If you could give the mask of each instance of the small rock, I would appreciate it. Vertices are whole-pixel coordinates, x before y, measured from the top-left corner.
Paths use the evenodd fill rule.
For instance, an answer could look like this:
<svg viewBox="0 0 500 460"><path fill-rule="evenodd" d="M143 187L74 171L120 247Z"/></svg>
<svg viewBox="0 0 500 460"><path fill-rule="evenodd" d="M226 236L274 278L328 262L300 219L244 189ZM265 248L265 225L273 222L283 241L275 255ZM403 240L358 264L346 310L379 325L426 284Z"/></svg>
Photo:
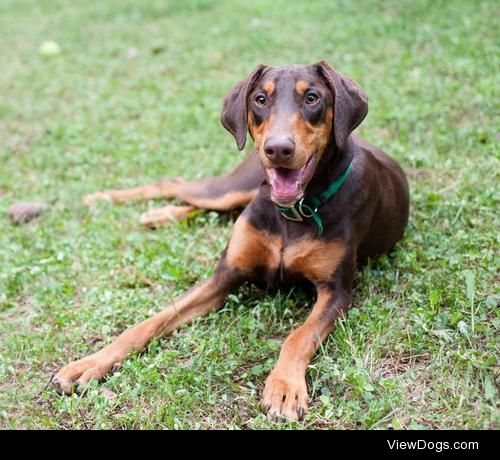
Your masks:
<svg viewBox="0 0 500 460"><path fill-rule="evenodd" d="M22 223L28 222L37 217L45 211L46 211L48 207L45 203L39 202L19 202L10 206L8 213L10 218L17 224Z"/></svg>

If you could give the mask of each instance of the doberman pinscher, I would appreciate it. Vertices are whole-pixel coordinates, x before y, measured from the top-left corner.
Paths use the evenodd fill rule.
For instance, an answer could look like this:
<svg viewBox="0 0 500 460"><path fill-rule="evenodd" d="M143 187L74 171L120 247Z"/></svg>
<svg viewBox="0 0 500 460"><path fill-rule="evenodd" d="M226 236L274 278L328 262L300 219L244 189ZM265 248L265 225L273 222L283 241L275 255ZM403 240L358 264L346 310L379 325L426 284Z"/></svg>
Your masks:
<svg viewBox="0 0 500 460"><path fill-rule="evenodd" d="M249 204L235 222L233 234L212 276L194 287L164 310L122 333L114 342L92 355L67 365L58 372L52 381L66 393L71 393L76 386L94 379L100 380L119 366L132 351L142 351L153 338L170 333L182 325L223 305L227 295L247 281L270 285L286 282L306 281L316 289L316 300L308 319L286 339L276 364L266 381L260 406L273 417L302 418L308 406L308 396L305 376L307 368L320 344L333 329L337 318L350 307L352 285L356 264L390 250L402 236L408 219L409 195L407 180L401 168L384 152L351 134L367 115L367 96L357 84L322 61L310 66L293 65L274 68L260 65L246 79L239 82L224 99L221 117L222 124L235 138L238 148L243 149L248 131L255 144L255 152L229 175L188 182L178 179L134 189L103 192L87 197L87 203L105 197L120 201L160 196L180 198L190 206L159 209L143 218L143 222L155 225L173 216L179 218L198 207L225 211Z"/></svg>

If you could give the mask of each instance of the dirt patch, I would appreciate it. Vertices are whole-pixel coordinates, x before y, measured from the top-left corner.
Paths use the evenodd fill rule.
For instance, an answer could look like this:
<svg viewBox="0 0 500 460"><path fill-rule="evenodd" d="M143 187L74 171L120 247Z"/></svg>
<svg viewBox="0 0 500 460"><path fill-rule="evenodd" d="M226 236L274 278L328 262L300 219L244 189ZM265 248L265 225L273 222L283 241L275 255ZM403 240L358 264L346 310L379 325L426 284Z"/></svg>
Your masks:
<svg viewBox="0 0 500 460"><path fill-rule="evenodd" d="M383 378L388 378L403 374L409 369L424 365L425 368L430 358L430 354L419 354L421 355L397 356L393 356L382 359L380 364L377 368L376 374Z"/></svg>
<svg viewBox="0 0 500 460"><path fill-rule="evenodd" d="M431 384L430 354L419 354L421 355L398 356L392 356L382 359L376 371L378 375L383 378L396 378L401 392L404 399L416 412L421 414L425 413L424 407L429 404L429 399L427 395L427 391ZM394 407L394 415L403 426L407 426L414 420L421 424L431 428L435 428L435 423L423 417L418 417L417 421L405 410L398 407Z"/></svg>

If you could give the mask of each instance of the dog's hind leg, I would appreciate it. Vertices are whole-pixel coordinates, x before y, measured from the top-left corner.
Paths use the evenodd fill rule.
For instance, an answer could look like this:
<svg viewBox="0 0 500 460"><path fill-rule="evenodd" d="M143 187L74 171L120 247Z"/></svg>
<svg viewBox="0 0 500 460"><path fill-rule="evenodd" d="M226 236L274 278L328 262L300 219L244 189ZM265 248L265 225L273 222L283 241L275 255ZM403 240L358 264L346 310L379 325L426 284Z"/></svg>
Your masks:
<svg viewBox="0 0 500 460"><path fill-rule="evenodd" d="M263 169L255 152L248 157L233 171L226 175L209 177L193 181L187 181L181 178L164 180L155 184L146 185L129 189L101 191L85 196L83 200L84 204L88 206L99 200L110 200L119 203L135 200L144 200L156 198L169 198L182 200L191 206L168 206L163 208L153 209L142 215L140 221L145 225L151 227L157 227L172 221L185 219L195 208L208 209L218 211L227 211L246 206L256 194L259 186L264 179Z"/></svg>
<svg viewBox="0 0 500 460"><path fill-rule="evenodd" d="M262 167L256 154L251 154L233 171L226 175L209 177L193 181L187 181L181 178L167 179L157 183L126 189L100 191L83 197L83 203L88 206L99 200L111 200L117 203L123 203L135 200L146 200L156 198L168 198L179 199L193 206L214 210L225 211L246 205L254 196L258 187L264 178Z"/></svg>
<svg viewBox="0 0 500 460"><path fill-rule="evenodd" d="M151 184L149 184L132 188L122 189L113 189L95 192L84 196L82 201L85 206L92 206L95 202L108 200L117 203L124 203L130 201L146 200L163 197L168 198L174 198L179 184L183 179L173 179Z"/></svg>
<svg viewBox="0 0 500 460"><path fill-rule="evenodd" d="M256 194L258 188L264 179L264 175L262 167L257 155L253 154L248 157L234 170L229 174L221 176L211 177L204 178L200 180L191 182L185 182L178 186L175 198L181 199L189 204L200 208L219 211L227 211L244 206L250 202Z"/></svg>

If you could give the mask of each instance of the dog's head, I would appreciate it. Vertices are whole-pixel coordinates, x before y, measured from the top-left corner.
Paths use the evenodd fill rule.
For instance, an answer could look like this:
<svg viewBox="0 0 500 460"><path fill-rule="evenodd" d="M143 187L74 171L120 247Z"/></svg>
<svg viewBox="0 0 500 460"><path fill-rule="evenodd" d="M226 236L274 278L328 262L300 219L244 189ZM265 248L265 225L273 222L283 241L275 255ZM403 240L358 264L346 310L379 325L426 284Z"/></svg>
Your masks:
<svg viewBox="0 0 500 460"><path fill-rule="evenodd" d="M222 124L235 138L239 150L243 149L248 131L254 141L271 189L271 199L278 204L289 207L299 200L312 177L327 146L332 142L341 150L350 134L363 121L368 109L366 96L358 85L332 68L324 60L316 64L308 66L293 65L273 68L260 65L244 80L237 83L224 100L221 117Z"/></svg>

